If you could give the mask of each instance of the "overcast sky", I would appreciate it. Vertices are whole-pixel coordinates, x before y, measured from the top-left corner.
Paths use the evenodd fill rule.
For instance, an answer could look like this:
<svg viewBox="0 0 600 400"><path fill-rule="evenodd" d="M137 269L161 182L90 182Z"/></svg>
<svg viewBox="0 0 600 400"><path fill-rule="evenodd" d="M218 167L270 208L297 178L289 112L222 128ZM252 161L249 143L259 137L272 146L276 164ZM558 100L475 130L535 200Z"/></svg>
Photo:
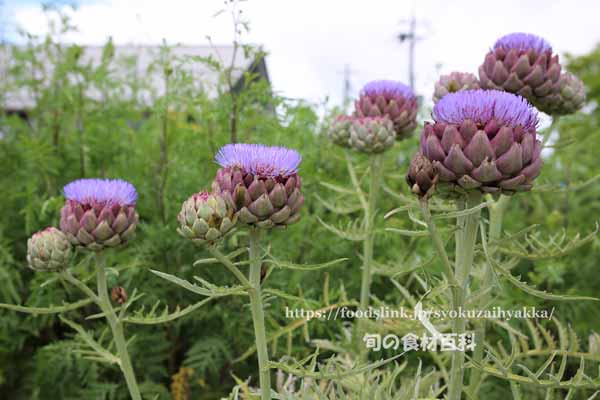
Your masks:
<svg viewBox="0 0 600 400"><path fill-rule="evenodd" d="M317 102L329 97L335 105L341 102L343 90L343 71L346 64L350 66L353 95L367 81L375 79L394 79L408 82L407 64L408 45L399 43L397 35L409 28L406 22L413 9L417 19L417 33L421 38L416 47L416 89L429 100L436 76L456 70L476 72L487 51L500 35L517 31L531 32L545 37L559 54L569 53L582 54L591 50L600 40L600 29L597 18L600 13L600 0L513 0L491 1L457 0L293 0L250 0L240 5L251 24L251 32L243 39L248 42L262 44L270 54L267 60L274 88L283 95ZM232 38L232 26L228 15L212 16L224 5L222 0L83 0L71 18L80 31L67 40L87 44L102 44L110 35L117 44L159 44L164 37L171 44L206 44L206 35L210 35L216 44L228 44ZM5 37L11 39L14 26L20 26L33 33L43 33L47 25L38 0L3 0L2 19L5 23Z"/></svg>

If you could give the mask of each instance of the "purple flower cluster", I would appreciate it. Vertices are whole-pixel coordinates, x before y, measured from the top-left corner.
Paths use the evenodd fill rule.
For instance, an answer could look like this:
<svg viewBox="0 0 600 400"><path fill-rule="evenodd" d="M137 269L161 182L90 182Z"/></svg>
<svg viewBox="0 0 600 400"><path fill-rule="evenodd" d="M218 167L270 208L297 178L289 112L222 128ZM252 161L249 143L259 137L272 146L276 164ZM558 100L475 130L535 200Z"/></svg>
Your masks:
<svg viewBox="0 0 600 400"><path fill-rule="evenodd" d="M518 33L514 33L508 34L498 39L494 45L494 50L502 49L508 51L514 49L525 52L532 50L539 54L546 52L552 53L552 46L543 38L533 34L523 33Z"/></svg>
<svg viewBox="0 0 600 400"><path fill-rule="evenodd" d="M98 203L103 204L117 204L121 206L134 205L137 200L137 193L135 187L128 182L118 179L80 179L67 184L64 188L64 194L67 199L84 204Z"/></svg>
<svg viewBox="0 0 600 400"><path fill-rule="evenodd" d="M524 98L510 93L494 90L468 90L448 94L436 103L433 110L433 117L435 121L459 125L465 120L469 120L480 125L484 125L493 120L503 125L507 125L513 128L521 127L529 131L534 131L538 123L538 113Z"/></svg>
<svg viewBox="0 0 600 400"><path fill-rule="evenodd" d="M398 81L388 80L374 80L364 85L360 93L360 96L364 96L375 97L381 95L387 100L393 99L401 96L408 100L416 97L410 87Z"/></svg>
<svg viewBox="0 0 600 400"><path fill-rule="evenodd" d="M60 228L72 244L86 248L90 250L98 251L106 247L114 247L125 243L133 238L139 217L135 210L135 204L137 200L137 193L133 185L120 179L81 179L72 182L64 187L64 193L67 200L61 211Z"/></svg>
<svg viewBox="0 0 600 400"><path fill-rule="evenodd" d="M275 146L269 146L258 144L229 144L222 147L218 152L215 158L216 162L223 167L238 167L245 171L264 178L277 176L286 177L296 174L300 163L302 159L300 155L297 151L283 147Z"/></svg>
<svg viewBox="0 0 600 400"><path fill-rule="evenodd" d="M271 228L275 226L286 226L295 222L301 217L299 212L304 200L301 190L301 179L298 173L298 168L301 161L301 156L297 151L283 147L269 146L254 144L229 144L221 148L216 156L216 161L223 167L218 170L212 185L213 193L223 198L227 204L232 205L240 222L261 228Z"/></svg>

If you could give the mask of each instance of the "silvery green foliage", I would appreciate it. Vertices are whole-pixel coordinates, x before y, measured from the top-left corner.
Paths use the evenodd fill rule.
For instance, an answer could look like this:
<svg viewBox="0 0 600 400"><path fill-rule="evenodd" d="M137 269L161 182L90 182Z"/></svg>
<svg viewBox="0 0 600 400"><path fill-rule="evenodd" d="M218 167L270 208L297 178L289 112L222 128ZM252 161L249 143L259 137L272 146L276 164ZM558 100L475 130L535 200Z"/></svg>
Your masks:
<svg viewBox="0 0 600 400"><path fill-rule="evenodd" d="M583 345L572 327L567 327L555 317L548 325L525 319L521 322L494 320L488 322L494 329L504 331L510 340L496 343L486 341L483 345L483 357L480 361L471 356L467 364L472 379L466 382L464 389L469 396L476 398L483 382L495 379L508 380L514 398L523 399L535 393L551 398L573 398L576 392L584 390L598 390L600 376L589 372L597 370L598 356L597 336L592 334L587 345ZM511 287L528 295L545 301L564 302L597 301L595 297L557 294L537 288L512 272L521 259L534 261L559 258L571 254L597 236L597 229L583 236L578 234L570 239L564 231L556 234L543 234L533 226L514 233L508 232L501 238L488 236L488 225L482 223L480 227L480 238L478 246L480 256L476 258L471 278L478 283L489 273L494 277L491 289L494 293L508 292ZM440 225L444 221L473 214L483 207L492 210L497 204L491 199L474 208L458 211L448 210L446 201L430 199L428 208L436 210L433 221L425 214L425 221L411 213L420 206L410 202L402 208L388 213L388 218L400 212L408 212L415 225L422 226ZM427 282L416 276L420 287L414 295L405 287L398 282L393 283L405 296L408 307L414 307L417 301L424 301L424 309L445 304L449 307L449 299L444 293L443 287L449 283L445 280L432 290ZM415 236L416 231L391 230L402 235ZM565 373L567 365L576 370L575 375ZM483 294L473 293L475 304ZM435 232L430 230L425 235L433 239ZM478 322L472 319L473 329L477 328ZM443 327L443 321L436 326ZM447 237L448 233L442 233L443 237Z"/></svg>
<svg viewBox="0 0 600 400"><path fill-rule="evenodd" d="M415 400L439 399L443 392L442 374L436 370L424 371L420 362L415 372L408 370L408 361L401 364L392 362L384 368L376 368L382 367L381 363L374 363L369 366L359 366L342 357L334 357L321 364L311 366L324 372L304 370L297 366L291 368L281 363L275 363L284 369L276 369L276 386L272 393L272 398L279 400ZM227 399L236 400L249 399L248 395L258 393L246 380L245 382L239 382Z"/></svg>

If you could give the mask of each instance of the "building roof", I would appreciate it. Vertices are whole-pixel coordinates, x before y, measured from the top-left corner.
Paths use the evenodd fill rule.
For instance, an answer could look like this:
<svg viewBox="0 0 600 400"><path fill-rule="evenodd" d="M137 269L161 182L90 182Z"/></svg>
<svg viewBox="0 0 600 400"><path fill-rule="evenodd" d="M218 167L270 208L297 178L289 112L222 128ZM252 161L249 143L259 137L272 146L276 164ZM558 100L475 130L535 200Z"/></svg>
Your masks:
<svg viewBox="0 0 600 400"><path fill-rule="evenodd" d="M177 46L169 48L169 57L173 65L178 66L192 76L193 85L198 89L205 90L210 97L215 97L220 90L226 90L226 86L219 71L202 61L211 58L227 68L231 66L234 53L234 46ZM153 99L164 94L165 84L162 68L156 63L160 60L161 47L144 45L126 45L122 46L114 46L114 60L110 65L110 69L115 76L124 78L133 74L141 77L149 76L149 88L138 93L142 102L151 103ZM232 75L234 87L239 87L243 82L243 75L247 70L257 73L264 79L269 80L265 59L247 58L241 46L236 53L232 71ZM24 110L32 108L35 103L32 95L26 88L13 88L4 95L4 108L10 110ZM80 61L80 65L100 66L102 62L103 46L84 46ZM0 77L10 77L8 70L13 63L11 46L0 46ZM46 76L51 76L53 66L49 63L44 66ZM87 94L93 98L100 98L100 93L93 90Z"/></svg>

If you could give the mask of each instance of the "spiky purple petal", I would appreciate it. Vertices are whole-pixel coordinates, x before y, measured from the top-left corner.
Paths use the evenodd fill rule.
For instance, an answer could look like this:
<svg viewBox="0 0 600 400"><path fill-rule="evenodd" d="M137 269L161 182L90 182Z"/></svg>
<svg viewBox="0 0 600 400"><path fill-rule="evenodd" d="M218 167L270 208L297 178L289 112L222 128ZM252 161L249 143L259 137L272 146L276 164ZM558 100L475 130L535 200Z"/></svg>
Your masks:
<svg viewBox="0 0 600 400"><path fill-rule="evenodd" d="M546 52L552 53L552 47L545 39L536 35L526 33L518 32L514 33L508 34L498 39L494 45L494 50L502 49L508 51L512 49L515 49L519 51L524 51L533 50L539 54Z"/></svg>
<svg viewBox="0 0 600 400"><path fill-rule="evenodd" d="M215 158L216 162L223 167L238 167L250 173L263 177L271 177L280 176L287 177L297 173L302 158L297 151L283 147L275 146L269 146L258 144L229 144L222 147L218 152Z"/></svg>
<svg viewBox="0 0 600 400"><path fill-rule="evenodd" d="M137 198L137 193L135 187L130 183L120 179L80 179L67 184L63 189L65 197L69 200L71 200L86 204L92 203L111 204L117 204L123 206L136 204Z"/></svg>
<svg viewBox="0 0 600 400"><path fill-rule="evenodd" d="M401 96L407 99L411 99L415 97L414 93L410 87L398 81L388 80L374 80L364 85L360 93L361 96L374 96L381 95L388 100L397 97Z"/></svg>
<svg viewBox="0 0 600 400"><path fill-rule="evenodd" d="M448 94L436 103L433 110L433 118L438 122L461 125L466 119L485 126L488 122L492 121L515 128L520 126L527 130L535 130L538 123L538 113L524 98L510 93L494 90L468 90Z"/></svg>

